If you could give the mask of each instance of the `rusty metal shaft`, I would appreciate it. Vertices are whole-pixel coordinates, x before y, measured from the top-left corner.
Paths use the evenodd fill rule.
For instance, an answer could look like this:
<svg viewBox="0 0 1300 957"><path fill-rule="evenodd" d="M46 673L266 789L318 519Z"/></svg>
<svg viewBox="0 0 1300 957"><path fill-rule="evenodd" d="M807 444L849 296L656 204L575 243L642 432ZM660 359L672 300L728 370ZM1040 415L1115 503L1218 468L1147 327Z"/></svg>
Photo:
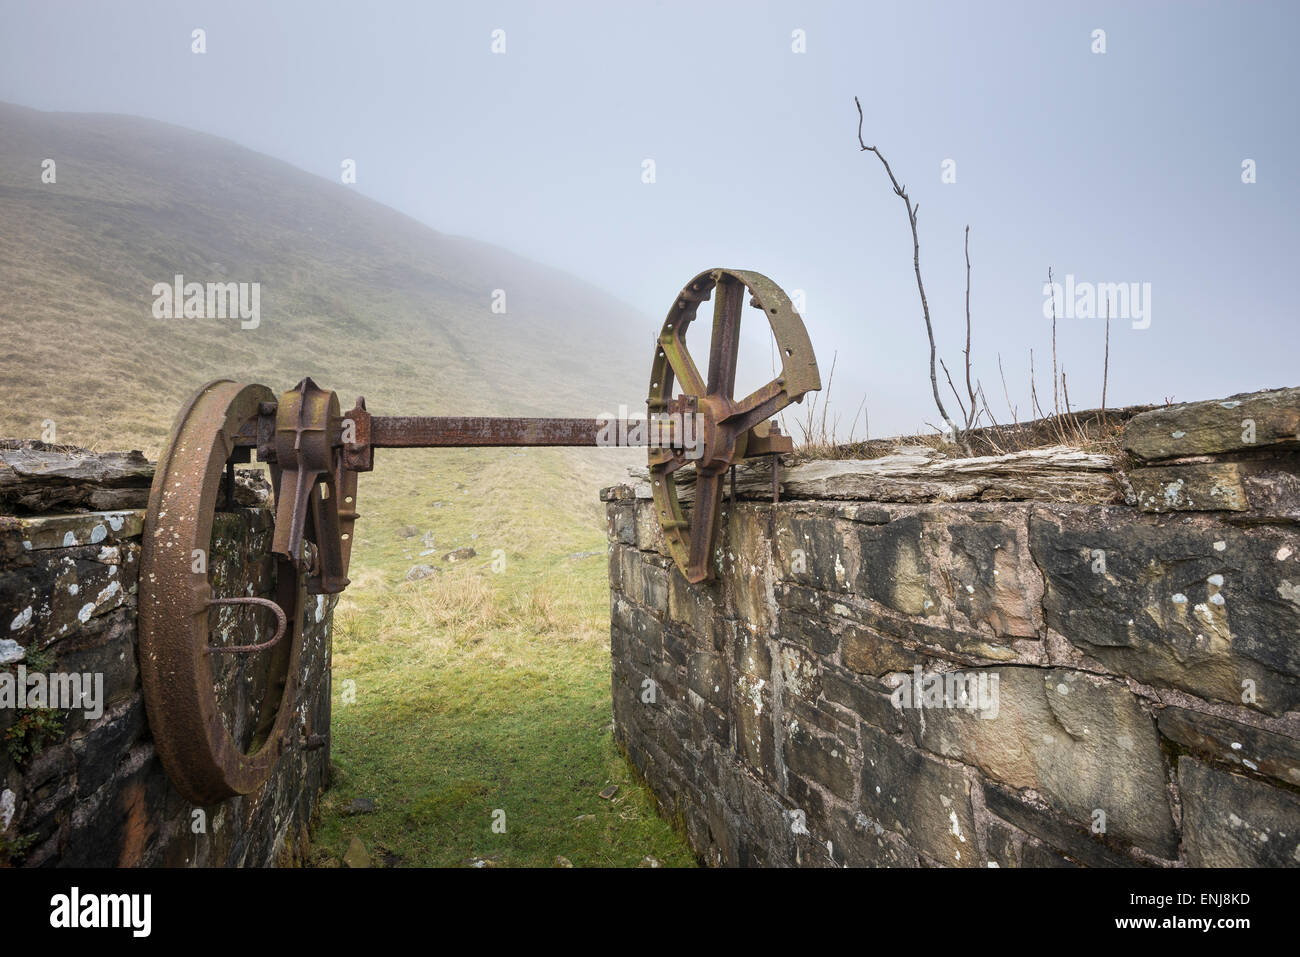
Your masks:
<svg viewBox="0 0 1300 957"><path fill-rule="evenodd" d="M370 422L370 446L377 448L478 447L546 446L567 447L605 446L618 447L643 447L648 444L647 434L655 435L654 427L647 429L644 422L589 418L542 418L423 416L372 416ZM670 429L666 420L661 427L665 435Z"/></svg>

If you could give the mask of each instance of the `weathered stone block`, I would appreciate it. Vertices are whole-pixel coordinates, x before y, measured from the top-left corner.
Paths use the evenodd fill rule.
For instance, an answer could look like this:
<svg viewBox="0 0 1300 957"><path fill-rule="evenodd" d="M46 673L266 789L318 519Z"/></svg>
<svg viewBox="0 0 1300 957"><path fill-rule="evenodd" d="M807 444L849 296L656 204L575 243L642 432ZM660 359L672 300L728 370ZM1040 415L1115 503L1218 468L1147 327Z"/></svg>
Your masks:
<svg viewBox="0 0 1300 957"><path fill-rule="evenodd" d="M1124 685L1073 670L1002 667L988 670L985 685L996 705L992 710L961 707L908 707L902 711L913 738L924 749L980 767L986 774L1017 789L1033 789L1069 817L1086 825L1104 819L1107 833L1167 858L1176 854L1177 839L1165 789L1165 765L1153 719Z"/></svg>
<svg viewBox="0 0 1300 957"><path fill-rule="evenodd" d="M850 581L849 565L854 563L837 523L826 513L801 511L797 506L778 508L774 527L773 558L777 574L780 578L827 591L846 591Z"/></svg>
<svg viewBox="0 0 1300 957"><path fill-rule="evenodd" d="M845 627L841 643L843 665L852 671L878 677L892 672L909 670L912 666L924 660L924 656L894 640L881 635L868 628L854 625Z"/></svg>
<svg viewBox="0 0 1300 957"><path fill-rule="evenodd" d="M636 545L637 524L636 519L635 503L628 501L611 501L606 507L609 538L611 542L633 546Z"/></svg>
<svg viewBox="0 0 1300 957"><path fill-rule="evenodd" d="M643 563L641 573L642 591L641 600L645 607L661 615L667 615L669 605L668 596L669 591L668 580L668 573L665 567L648 561Z"/></svg>
<svg viewBox="0 0 1300 957"><path fill-rule="evenodd" d="M920 863L915 850L907 844L901 836L887 829L878 821L855 809L834 809L829 816L828 833L836 859L848 867L919 867Z"/></svg>
<svg viewBox="0 0 1300 957"><path fill-rule="evenodd" d="M1256 461L1242 464L1242 480L1251 521L1274 520L1293 524L1300 523L1300 455L1291 455L1268 461Z"/></svg>
<svg viewBox="0 0 1300 957"><path fill-rule="evenodd" d="M715 571L721 584L724 611L727 617L743 620L757 632L769 634L774 624L775 610L772 594L772 578L770 573L771 547L768 537L767 507L741 503L725 517L725 533L716 550Z"/></svg>
<svg viewBox="0 0 1300 957"><path fill-rule="evenodd" d="M635 503L634 518L634 534L636 547L643 551L667 554L667 548L653 500L640 500Z"/></svg>
<svg viewBox="0 0 1300 957"><path fill-rule="evenodd" d="M1016 651L998 639L967 630L959 630L931 623L932 619L881 612L875 604L853 596L829 596L798 586L788 586L784 594L801 606L812 608L829 622L833 633L853 626L865 628L869 631L900 640L901 644L919 653L927 653L931 648L936 656L946 658L956 655L972 661L981 660L1007 661L1016 659ZM810 602L796 597L799 591L822 597L816 602Z"/></svg>
<svg viewBox="0 0 1300 957"><path fill-rule="evenodd" d="M1089 867L1138 867L1136 860L1105 844L1101 834L1097 834L1079 824L1062 819L1041 803L986 782L983 791L984 801L988 811L1059 850L1073 861Z"/></svg>
<svg viewBox="0 0 1300 957"><path fill-rule="evenodd" d="M1160 525L1135 522L1123 510L1091 509L1036 516L1031 522L1031 547L1047 583L1044 602L1048 625L1117 672L1235 704L1244 704L1275 714L1300 706L1300 645L1293 637L1300 632L1300 536L1293 532L1253 530L1248 532L1224 525L1195 526L1165 520Z"/></svg>
<svg viewBox="0 0 1300 957"><path fill-rule="evenodd" d="M1300 867L1300 797L1293 793L1266 785L1240 775L1221 771L1185 755L1179 760L1178 779L1183 801L1183 839L1188 865L1199 867Z"/></svg>
<svg viewBox="0 0 1300 957"><path fill-rule="evenodd" d="M937 556L940 561L947 559L955 607L976 627L983 626L997 636L1033 638L1038 636L1043 626L1040 604L1043 586L1040 574L1028 556L1026 511L1009 508L1002 512L967 512L962 515L969 521L951 520L946 524L952 544Z"/></svg>
<svg viewBox="0 0 1300 957"><path fill-rule="evenodd" d="M618 546L616 550L619 566L619 589L629 600L639 603L644 603L643 563L641 554L635 549L625 546Z"/></svg>
<svg viewBox="0 0 1300 957"><path fill-rule="evenodd" d="M979 866L975 837L975 823L970 801L969 786L965 775L863 722L860 729L863 757L861 779L860 806L867 817L880 822L884 828L897 832L913 847L937 861L953 866Z"/></svg>
<svg viewBox="0 0 1300 957"><path fill-rule="evenodd" d="M1237 765L1252 772L1270 776L1300 788L1300 739L1200 712L1171 706L1163 709L1158 716L1158 728L1162 734L1186 748L1224 763Z"/></svg>
<svg viewBox="0 0 1300 957"><path fill-rule="evenodd" d="M90 795L111 778L119 766L126 758L131 748L146 732L145 716L142 699L135 699L106 714L97 724L70 744L76 761L77 788L79 797Z"/></svg>
<svg viewBox="0 0 1300 957"><path fill-rule="evenodd" d="M839 647L840 637L827 621L820 616L793 609L786 600L792 593L788 586L778 585L775 592L777 601L777 622L776 633L783 640L799 644L816 654L823 656L833 655ZM810 589L799 588L799 594L821 594Z"/></svg>
<svg viewBox="0 0 1300 957"><path fill-rule="evenodd" d="M631 645L630 650L633 659L645 666L663 658L666 638L663 624L654 616L636 606L629 606L629 616Z"/></svg>
<svg viewBox="0 0 1300 957"><path fill-rule="evenodd" d="M845 708L877 728L893 733L903 731L902 711L892 706L887 689L878 682L841 671L831 666L824 666L822 675L824 700Z"/></svg>
<svg viewBox="0 0 1300 957"><path fill-rule="evenodd" d="M775 753L771 690L767 680L739 673L733 685L733 698L730 711L733 720L737 757L771 782L776 780Z"/></svg>
<svg viewBox="0 0 1300 957"><path fill-rule="evenodd" d="M836 736L823 733L796 719L786 725L782 751L788 773L801 776L817 783L842 800L851 800L854 790L854 769L845 743Z"/></svg>
<svg viewBox="0 0 1300 957"><path fill-rule="evenodd" d="M1128 475L1140 509L1146 512L1156 513L1176 511L1246 511L1248 504L1240 467L1237 463L1225 462L1141 468L1132 470Z"/></svg>
<svg viewBox="0 0 1300 957"><path fill-rule="evenodd" d="M129 509L26 517L0 516L0 544L6 557L28 552L92 545L112 545L140 537L143 526L144 511Z"/></svg>
<svg viewBox="0 0 1300 957"><path fill-rule="evenodd" d="M783 687L786 694L798 696L813 702L821 695L821 683L820 668L817 658L797 645L782 643L777 650L783 678Z"/></svg>
<svg viewBox="0 0 1300 957"><path fill-rule="evenodd" d="M730 698L729 675L725 658L713 652L695 652L689 656L687 686L703 699L716 707L726 710Z"/></svg>
<svg viewBox="0 0 1300 957"><path fill-rule="evenodd" d="M1017 830L996 818L989 818L986 830L986 857L988 866L1004 868L1068 868L1076 866L1072 861L1060 854L1025 836Z"/></svg>
<svg viewBox="0 0 1300 957"><path fill-rule="evenodd" d="M744 622L728 621L723 626L729 635L733 650L733 659L736 670L752 677L767 680L771 678L771 654L767 637L755 634Z"/></svg>
<svg viewBox="0 0 1300 957"><path fill-rule="evenodd" d="M721 649L722 636L718 633L722 616L722 597L718 583L713 580L691 586L677 567L673 566L667 569L668 581L668 617L697 636L701 644L709 644Z"/></svg>
<svg viewBox="0 0 1300 957"><path fill-rule="evenodd" d="M869 598L905 615L926 616L937 608L937 595L931 584L929 562L923 542L925 527L920 517L914 515L896 519L883 526L855 526L853 534L857 541L858 566L852 589L857 595Z"/></svg>
<svg viewBox="0 0 1300 957"><path fill-rule="evenodd" d="M1124 446L1131 454L1146 460L1152 460L1250 450L1273 446L1290 447L1300 446L1300 387L1273 391L1242 394L1224 400L1187 403L1153 410L1137 415L1125 425Z"/></svg>

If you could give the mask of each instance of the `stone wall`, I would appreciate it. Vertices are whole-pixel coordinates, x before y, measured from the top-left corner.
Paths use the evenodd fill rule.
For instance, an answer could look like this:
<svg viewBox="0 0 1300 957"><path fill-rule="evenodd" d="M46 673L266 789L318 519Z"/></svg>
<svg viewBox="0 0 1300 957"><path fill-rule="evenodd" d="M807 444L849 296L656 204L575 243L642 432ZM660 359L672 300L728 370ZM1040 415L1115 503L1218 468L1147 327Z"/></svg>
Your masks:
<svg viewBox="0 0 1300 957"><path fill-rule="evenodd" d="M755 499L771 481L759 464L747 465L716 553L717 580L692 587L666 556L645 484L607 489L610 542L612 684L616 738L704 861L714 865L891 866L1300 866L1300 390L1292 389L1148 411L1126 425L1123 451L1110 456L1054 450L1036 455L1050 474L1036 482L1016 456L963 461L916 448L866 462L816 462L786 470L781 504Z"/></svg>
<svg viewBox="0 0 1300 957"><path fill-rule="evenodd" d="M307 829L329 766L331 600L312 599L304 610L305 635L295 721L297 728L271 779L256 793L207 808L195 808L172 789L152 745L137 664L136 597L143 512L141 508L93 509L94 504L142 505L152 470L140 457L99 457L27 443L0 444L0 512L0 557L0 669L13 689L20 674L102 675L102 696L93 709L53 710L0 700L0 866L257 866L292 863L306 851ZM270 554L271 514L265 507L248 507L218 513L210 560L218 593L270 595L273 586ZM254 656L221 656L215 679L230 725L238 734L265 690L265 671ZM213 612L214 641L240 645L266 639L265 613L225 606Z"/></svg>

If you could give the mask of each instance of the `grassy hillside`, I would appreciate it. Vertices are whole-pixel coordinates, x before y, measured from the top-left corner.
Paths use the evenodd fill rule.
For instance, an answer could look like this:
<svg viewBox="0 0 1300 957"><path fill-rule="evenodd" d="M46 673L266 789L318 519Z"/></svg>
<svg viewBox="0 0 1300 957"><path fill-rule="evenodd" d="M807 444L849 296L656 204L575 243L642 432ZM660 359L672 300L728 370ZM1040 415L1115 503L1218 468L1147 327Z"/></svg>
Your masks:
<svg viewBox="0 0 1300 957"><path fill-rule="evenodd" d="M65 441L157 448L180 400L204 380L232 373L283 390L308 373L349 400L363 392L376 412L590 414L643 400L653 322L591 286L486 244L443 235L353 191L217 138L159 123L130 117L43 113L0 103L0 330L0 377L7 400L0 409L0 434L33 434L43 418L54 418ZM260 282L262 325L245 331L232 319L154 319L152 287L180 273L192 281ZM494 314L489 306L495 289L506 291L506 315ZM57 182L41 183L41 163L55 159Z"/></svg>
<svg viewBox="0 0 1300 957"><path fill-rule="evenodd" d="M644 401L654 322L589 285L485 244L437 233L350 190L219 139L155 122L119 116L52 114L0 104L0 435L38 436L44 419L56 421L59 442L157 453L181 400L205 380L226 375L286 390L305 374L338 391L346 409L362 393L375 413L591 415ZM362 477L350 586L336 616L332 752L337 782L325 799L314 859L333 864L358 837L378 864L456 864L472 860L550 866L559 854L578 864L635 864L648 854L668 864L690 863L689 855L614 752L610 734L608 621L603 512L594 493L639 457L622 450L379 451L376 471ZM154 319L152 286L178 273L193 281L261 282L261 326L242 331L236 319ZM474 547L477 557L452 565L440 557L460 546ZM431 578L408 582L405 574L417 563L439 568ZM355 797L375 801L371 814L346 814ZM41 183L43 159L56 160L56 184ZM489 309L494 289L506 290L506 315ZM491 814L506 811L506 833L491 831ZM596 796L608 782L621 785L612 802ZM347 681L356 687L355 704L340 698ZM417 538L397 537L402 525L417 525ZM504 569L491 567L497 548L506 556Z"/></svg>

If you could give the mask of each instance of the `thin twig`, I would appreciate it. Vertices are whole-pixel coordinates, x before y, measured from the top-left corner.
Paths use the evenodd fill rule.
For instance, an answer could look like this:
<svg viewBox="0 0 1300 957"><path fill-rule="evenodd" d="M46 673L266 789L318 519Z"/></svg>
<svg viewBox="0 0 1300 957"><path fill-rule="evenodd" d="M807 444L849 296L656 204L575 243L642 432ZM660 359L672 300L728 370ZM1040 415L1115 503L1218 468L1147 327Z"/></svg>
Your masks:
<svg viewBox="0 0 1300 957"><path fill-rule="evenodd" d="M850 432L847 441L849 444L853 444L856 428L856 422L859 415L863 414L866 409L867 396L864 392L863 400L854 416L850 426ZM869 440L869 428L866 435L864 441ZM867 425L867 420L864 416L864 429Z"/></svg>
<svg viewBox="0 0 1300 957"><path fill-rule="evenodd" d="M821 440L826 443L833 444L834 428L832 426L832 434L828 440L826 430L826 417L829 406L829 400L837 358L837 350L833 355L832 365L829 372L825 395L826 401L823 402L821 422Z"/></svg>
<svg viewBox="0 0 1300 957"><path fill-rule="evenodd" d="M876 147L868 147L862 137L863 113L859 99L855 95L855 102L859 115L858 139L861 151L873 152L881 162L889 177L896 195L904 202L908 213L914 248L914 267L930 349L930 377L933 397L939 412L954 436L957 431L943 404L937 383L936 360L936 348L932 324L919 266L919 240L917 232L917 215L919 211L919 205L913 205L904 187L899 184L886 160Z"/></svg>
<svg viewBox="0 0 1300 957"><path fill-rule="evenodd" d="M965 368L967 392L970 400L970 417L966 422L966 431L970 430L974 423L973 418L976 414L976 393L972 385L971 374L971 319L970 306L971 266L969 252L969 234L970 228L968 224L965 228L964 240L966 275L965 317L966 321Z"/></svg>
<svg viewBox="0 0 1300 957"><path fill-rule="evenodd" d="M1031 378L1031 414L1036 413L1038 418L1047 418L1041 407L1038 401L1036 391L1036 376L1034 366L1033 350L1031 347L1030 352Z"/></svg>
<svg viewBox="0 0 1300 957"><path fill-rule="evenodd" d="M1016 409L1012 404L1010 398L1000 353L997 354L999 368L1004 389L1004 394L1014 422L1018 427L1018 417Z"/></svg>
<svg viewBox="0 0 1300 957"><path fill-rule="evenodd" d="M987 398L983 389L982 384L980 384L977 390L984 407L984 411L987 415L991 424L995 427L1000 429L1001 427L997 422L989 406Z"/></svg>
<svg viewBox="0 0 1300 957"><path fill-rule="evenodd" d="M1108 291L1106 305L1105 346L1103 376L1103 384L1101 396L1101 415L1104 426L1105 421L1107 389L1109 357L1109 337L1110 315L1110 297Z"/></svg>
<svg viewBox="0 0 1300 957"><path fill-rule="evenodd" d="M943 360L939 359L940 365L944 372L951 390L957 402L962 415L963 420L969 425L970 419L965 407L960 396L955 388L952 378Z"/></svg>
<svg viewBox="0 0 1300 957"><path fill-rule="evenodd" d="M1052 272L1050 265L1048 270L1049 286L1049 292L1051 297L1052 311L1052 329L1053 393L1055 414L1059 417L1060 413L1059 392L1057 378L1057 360L1056 337L1057 318L1054 291L1054 284Z"/></svg>

